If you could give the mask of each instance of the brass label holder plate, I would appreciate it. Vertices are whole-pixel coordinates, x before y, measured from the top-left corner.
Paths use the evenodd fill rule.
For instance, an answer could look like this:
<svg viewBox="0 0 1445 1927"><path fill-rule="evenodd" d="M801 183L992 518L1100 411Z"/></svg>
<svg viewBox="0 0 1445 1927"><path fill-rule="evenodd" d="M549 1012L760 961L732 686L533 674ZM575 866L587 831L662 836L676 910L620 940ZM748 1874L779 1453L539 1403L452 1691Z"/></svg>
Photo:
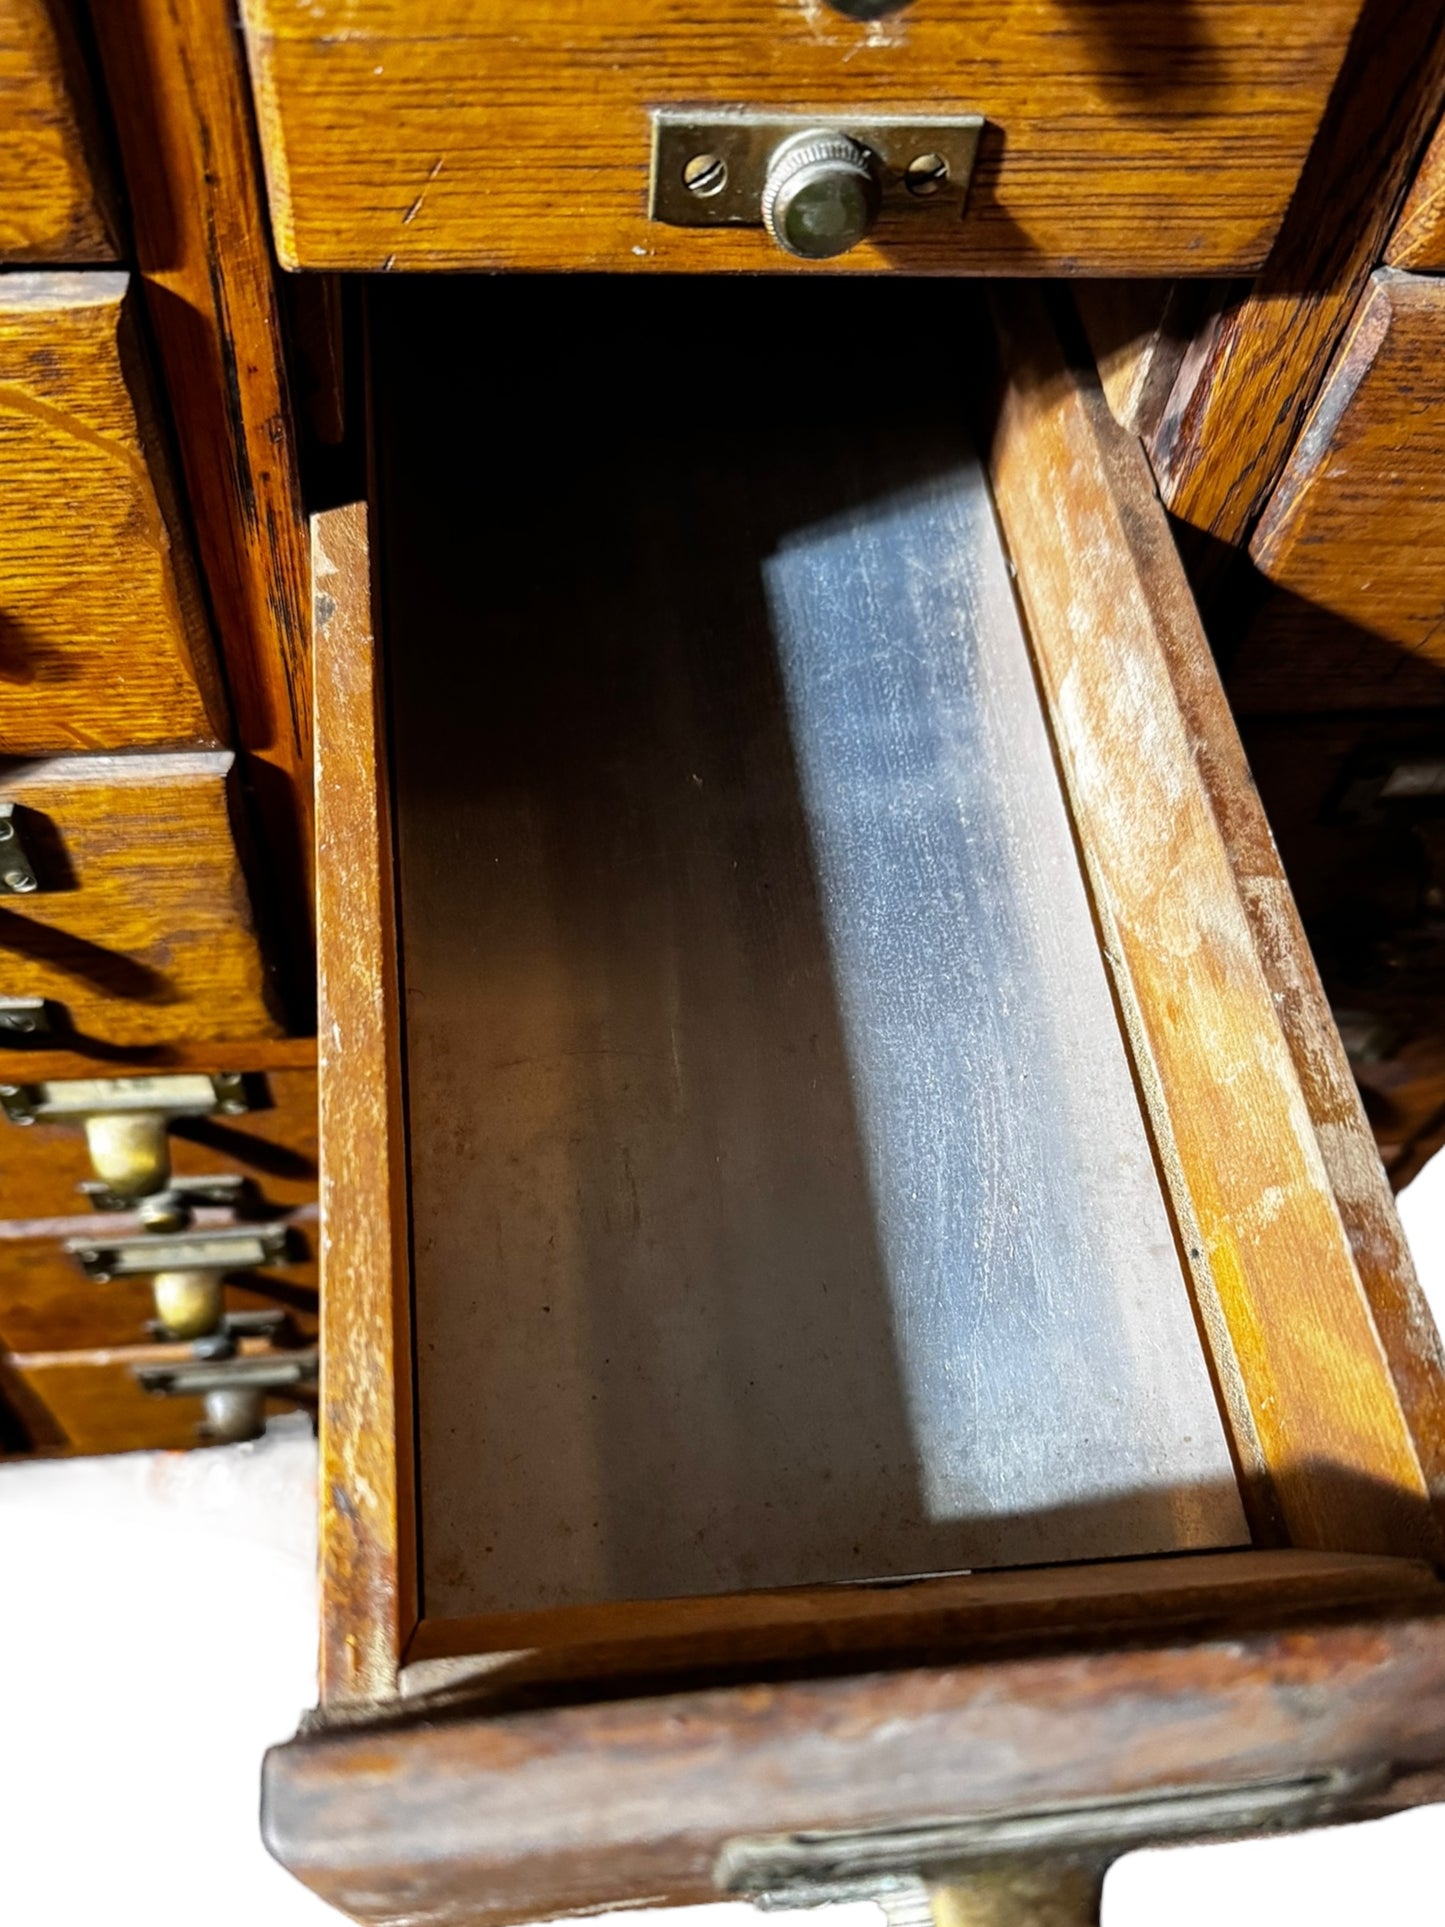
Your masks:
<svg viewBox="0 0 1445 1927"><path fill-rule="evenodd" d="M742 108L689 109L665 107L653 111L650 218L664 224L689 227L762 226L761 200L771 158L783 142L802 132L819 128L847 136L869 150L877 164L884 218L900 213L942 221L962 219L984 119L980 114L910 115L849 114L827 109L801 114Z"/></svg>

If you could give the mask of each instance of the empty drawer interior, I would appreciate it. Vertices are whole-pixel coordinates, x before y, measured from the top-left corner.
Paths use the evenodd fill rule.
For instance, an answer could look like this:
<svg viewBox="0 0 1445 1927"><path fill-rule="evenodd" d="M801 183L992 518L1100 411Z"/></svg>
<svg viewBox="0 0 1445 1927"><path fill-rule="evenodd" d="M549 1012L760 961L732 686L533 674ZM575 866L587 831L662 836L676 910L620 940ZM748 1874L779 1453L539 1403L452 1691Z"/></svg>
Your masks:
<svg viewBox="0 0 1445 1927"><path fill-rule="evenodd" d="M987 483L970 439L969 293L952 284L454 281L382 284L372 313L380 573L395 802L411 1196L422 1593L432 1618L1243 1544L1237 1483L1111 992Z"/></svg>

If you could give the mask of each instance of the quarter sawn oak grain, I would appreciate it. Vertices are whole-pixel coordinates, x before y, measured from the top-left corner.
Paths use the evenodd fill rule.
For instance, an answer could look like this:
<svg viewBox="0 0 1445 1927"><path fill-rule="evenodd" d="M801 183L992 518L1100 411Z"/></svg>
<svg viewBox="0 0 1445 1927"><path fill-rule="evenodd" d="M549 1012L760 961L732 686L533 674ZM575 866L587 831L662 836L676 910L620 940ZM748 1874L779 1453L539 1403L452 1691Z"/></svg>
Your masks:
<svg viewBox="0 0 1445 1927"><path fill-rule="evenodd" d="M724 0L704 9L694 0L531 0L524 8L494 0L245 0L244 10L279 253L287 267L350 269L530 269L799 270L757 230L670 229L647 221L648 109L655 104L771 106L790 111L974 111L988 118L965 221L938 220L923 203L882 221L873 240L830 264L834 269L1036 273L1188 273L1249 270L1263 262L1292 193L1359 10L1359 0L1317 0L1309 7L1244 0L1115 0L1091 7L1040 0L948 0L859 24L812 0Z"/></svg>
<svg viewBox="0 0 1445 1927"><path fill-rule="evenodd" d="M128 278L120 272L0 274L0 570L0 754L224 741L229 727L196 577L167 470L166 452L140 355Z"/></svg>

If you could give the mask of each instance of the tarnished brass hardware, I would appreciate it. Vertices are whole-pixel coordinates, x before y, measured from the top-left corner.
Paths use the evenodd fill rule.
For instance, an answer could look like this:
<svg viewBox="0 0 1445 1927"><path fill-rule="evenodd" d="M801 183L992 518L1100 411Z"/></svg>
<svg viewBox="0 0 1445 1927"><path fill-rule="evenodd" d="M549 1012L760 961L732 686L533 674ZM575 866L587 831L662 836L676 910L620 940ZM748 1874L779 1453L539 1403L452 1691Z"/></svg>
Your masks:
<svg viewBox="0 0 1445 1927"><path fill-rule="evenodd" d="M746 1895L766 1910L867 1899L914 1927L925 1905L935 1927L1008 1927L1041 1921L1049 1927L1081 1927L1097 1918L1098 1883L1111 1859L1134 1848L1227 1834L1295 1830L1321 1825L1384 1782L1382 1771L1334 1770L1271 1782L1161 1789L1157 1792L874 1829L812 1831L732 1839L723 1847L714 1871L714 1885L724 1894Z"/></svg>
<svg viewBox="0 0 1445 1927"><path fill-rule="evenodd" d="M198 1338L214 1330L223 1313L224 1305L223 1275L215 1271L179 1269L153 1274L151 1284L158 1325L168 1336L178 1339Z"/></svg>
<svg viewBox="0 0 1445 1927"><path fill-rule="evenodd" d="M114 1204L105 1208L130 1208L136 1201L172 1189L167 1127L172 1118L215 1114L238 1115L250 1109L243 1077L238 1073L186 1074L0 1085L0 1105L11 1122L20 1125L58 1121L77 1122L84 1129L95 1177Z"/></svg>
<svg viewBox="0 0 1445 1927"><path fill-rule="evenodd" d="M0 1045L50 1033L52 1026L50 1008L45 999L26 997L0 999Z"/></svg>
<svg viewBox="0 0 1445 1927"><path fill-rule="evenodd" d="M153 1276L182 1271L206 1271L225 1274L290 1263L289 1236L284 1224L250 1224L120 1239L82 1238L68 1240L65 1248L92 1280L103 1283L119 1277Z"/></svg>
<svg viewBox="0 0 1445 1927"><path fill-rule="evenodd" d="M14 816L15 805L0 802L0 894L27 895L39 891L39 881Z"/></svg>
<svg viewBox="0 0 1445 1927"><path fill-rule="evenodd" d="M85 1116L83 1125L93 1170L100 1181L115 1195L133 1200L164 1188L170 1177L169 1147L165 1115L152 1111L125 1111L113 1113L101 1112Z"/></svg>
<svg viewBox="0 0 1445 1927"><path fill-rule="evenodd" d="M980 115L780 114L766 110L662 108L654 111L650 213L653 220L675 226L765 226L781 249L812 259L841 253L864 237L878 212L941 221L962 219L983 122Z"/></svg>
<svg viewBox="0 0 1445 1927"><path fill-rule="evenodd" d="M191 1223L196 1210L202 1207L226 1209L242 1217L252 1201L253 1181L244 1173L223 1173L197 1176L172 1176L164 1190L134 1199L98 1179L82 1180L79 1187L96 1211L104 1213L135 1213L150 1231L159 1232L182 1229Z"/></svg>
<svg viewBox="0 0 1445 1927"><path fill-rule="evenodd" d="M293 1392L316 1382L319 1355L314 1348L303 1351L279 1353L258 1357L239 1356L221 1359L194 1359L174 1364L135 1367L137 1380L146 1391L158 1396L201 1397L205 1405L202 1434L214 1442L241 1442L259 1437L264 1430L264 1404L268 1394Z"/></svg>
<svg viewBox="0 0 1445 1927"><path fill-rule="evenodd" d="M29 1125L37 1122L80 1121L92 1114L154 1112L167 1117L244 1114L250 1107L242 1074L226 1073L185 1073L114 1078L85 1078L0 1085L0 1106L11 1123Z"/></svg>
<svg viewBox="0 0 1445 1927"><path fill-rule="evenodd" d="M241 1339L249 1337L279 1341L291 1324L289 1312L280 1307L222 1312L213 1329L190 1341L192 1356L198 1360L226 1359L237 1355ZM174 1339L175 1335L157 1321L149 1321L147 1328L150 1336L159 1342Z"/></svg>

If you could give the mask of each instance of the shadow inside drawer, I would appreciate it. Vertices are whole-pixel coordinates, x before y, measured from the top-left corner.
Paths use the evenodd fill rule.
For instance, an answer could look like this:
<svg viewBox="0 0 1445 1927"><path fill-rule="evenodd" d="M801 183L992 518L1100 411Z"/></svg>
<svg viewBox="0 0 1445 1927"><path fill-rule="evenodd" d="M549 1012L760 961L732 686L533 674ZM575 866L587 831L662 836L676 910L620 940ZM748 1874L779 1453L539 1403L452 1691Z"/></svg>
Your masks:
<svg viewBox="0 0 1445 1927"><path fill-rule="evenodd" d="M967 434L967 291L948 284L707 282L482 280L381 284L373 308L383 626L392 712L410 1137L424 1603L431 1616L1138 1553L1245 1541L1234 1476L1102 961L990 500Z"/></svg>

